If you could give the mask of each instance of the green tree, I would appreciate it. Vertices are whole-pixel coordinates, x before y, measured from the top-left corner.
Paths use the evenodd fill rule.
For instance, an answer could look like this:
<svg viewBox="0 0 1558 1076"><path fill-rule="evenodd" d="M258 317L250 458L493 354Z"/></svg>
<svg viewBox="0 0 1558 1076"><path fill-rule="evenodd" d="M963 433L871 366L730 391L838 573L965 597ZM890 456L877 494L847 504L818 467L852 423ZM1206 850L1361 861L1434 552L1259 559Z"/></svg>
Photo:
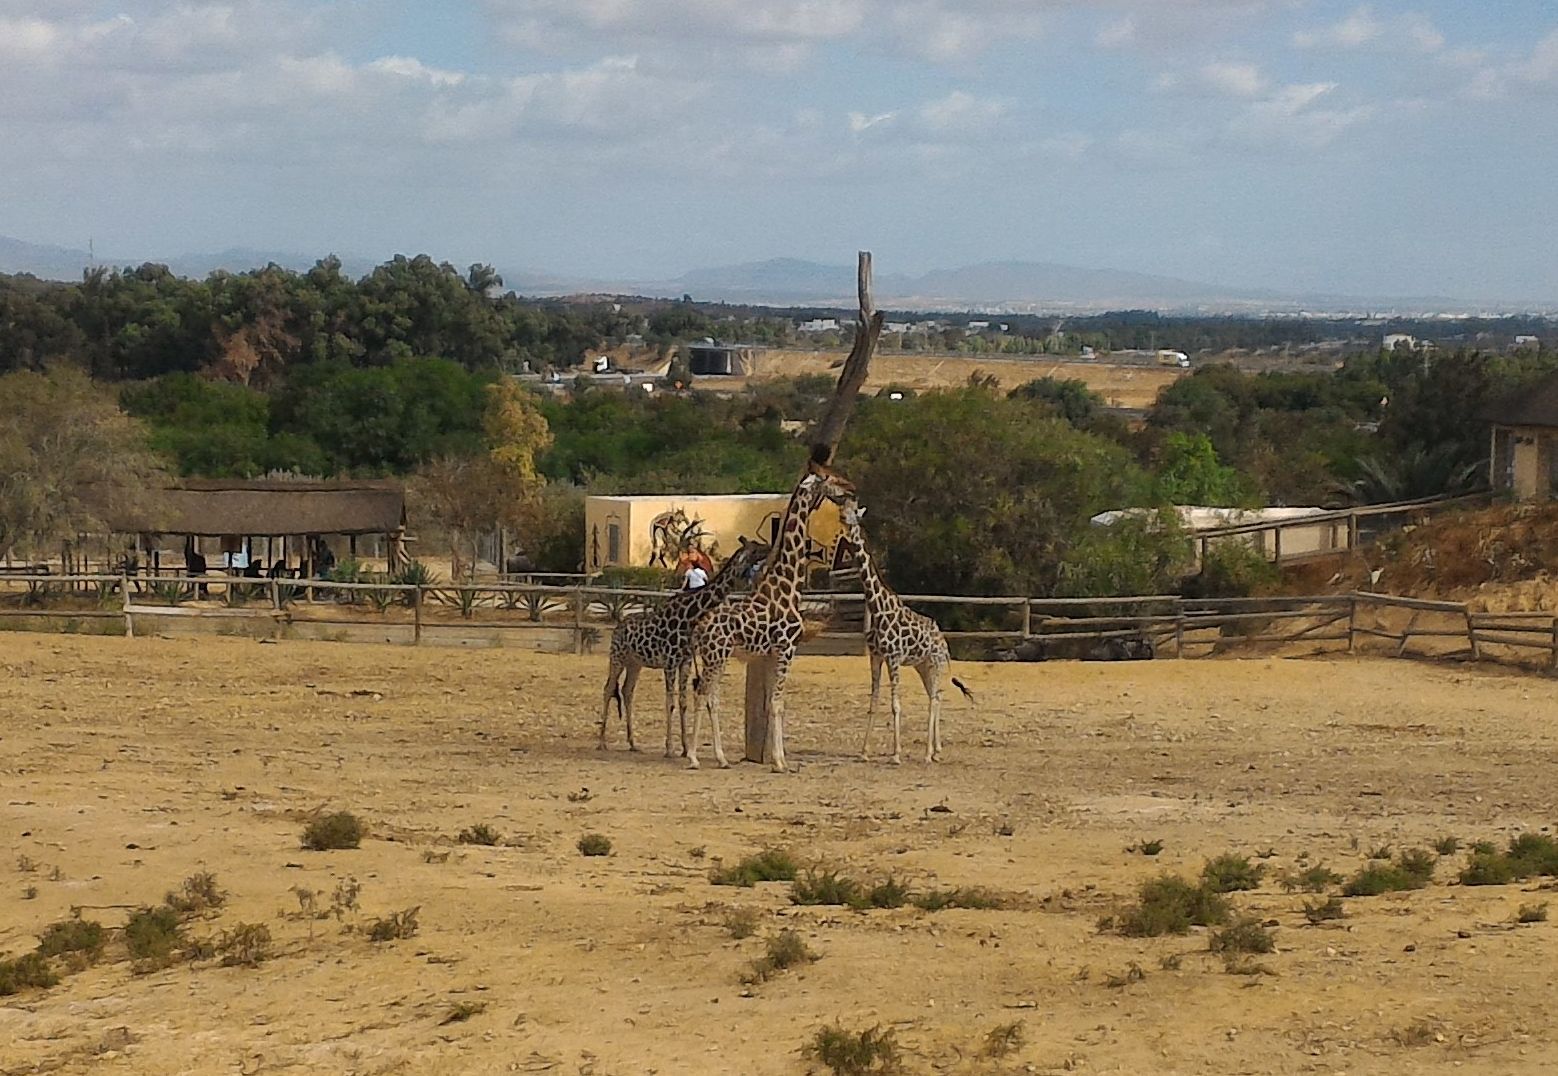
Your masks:
<svg viewBox="0 0 1558 1076"><path fill-rule="evenodd" d="M1209 437L1204 434L1173 432L1166 437L1160 455L1157 475L1160 498L1172 504L1228 507L1251 503L1254 494L1248 483L1235 469L1221 463Z"/></svg>

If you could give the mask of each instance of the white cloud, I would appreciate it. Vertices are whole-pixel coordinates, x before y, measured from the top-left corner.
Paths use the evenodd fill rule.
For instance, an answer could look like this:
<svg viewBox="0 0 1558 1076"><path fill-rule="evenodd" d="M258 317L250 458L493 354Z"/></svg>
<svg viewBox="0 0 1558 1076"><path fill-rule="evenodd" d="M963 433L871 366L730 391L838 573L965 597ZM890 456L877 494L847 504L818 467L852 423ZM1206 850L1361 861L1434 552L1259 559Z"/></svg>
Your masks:
<svg viewBox="0 0 1558 1076"><path fill-rule="evenodd" d="M1267 87L1267 80L1255 64L1242 62L1209 63L1200 69L1200 80L1210 89L1230 96L1250 98L1260 95Z"/></svg>
<svg viewBox="0 0 1558 1076"><path fill-rule="evenodd" d="M1437 53L1445 47L1446 39L1428 16L1413 12L1386 17L1378 16L1370 6L1362 6L1337 22L1326 27L1296 32L1293 41L1301 48L1351 50L1368 47L1389 48L1410 47L1422 53Z"/></svg>
<svg viewBox="0 0 1558 1076"><path fill-rule="evenodd" d="M962 90L954 90L945 97L924 103L918 111L919 120L930 131L941 133L955 132L965 134L987 131L997 123L1005 110L1004 102L992 99L982 99Z"/></svg>

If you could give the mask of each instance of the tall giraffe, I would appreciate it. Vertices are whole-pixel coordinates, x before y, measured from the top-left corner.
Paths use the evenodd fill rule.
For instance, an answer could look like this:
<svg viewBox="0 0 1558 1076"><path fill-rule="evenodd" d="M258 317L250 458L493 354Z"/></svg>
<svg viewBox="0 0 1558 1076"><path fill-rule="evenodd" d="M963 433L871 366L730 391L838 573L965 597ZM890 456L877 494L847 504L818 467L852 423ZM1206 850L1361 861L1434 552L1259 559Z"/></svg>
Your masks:
<svg viewBox="0 0 1558 1076"><path fill-rule="evenodd" d="M843 512L844 536L856 554L865 600L865 637L872 665L872 685L862 757L869 760L869 740L879 698L882 664L888 666L893 733L892 763L901 764L901 726L900 671L903 666L915 668L922 679L930 704L926 762L940 761L942 746L940 713L942 678L949 672L950 660L947 643L935 620L909 609L881 577L866 547L859 521L865 510L852 503ZM974 696L957 678L950 680L970 701Z"/></svg>
<svg viewBox="0 0 1558 1076"><path fill-rule="evenodd" d="M768 701L768 754L775 772L785 771L783 744L783 692L786 678L804 629L799 600L808 560L809 544L807 525L811 515L826 499L842 504L854 497L854 486L822 464L812 461L791 496L774 545L751 596L716 607L693 631L693 649L696 668L693 732L687 754L689 769L699 769L697 752L705 709L712 722L714 755L721 769L728 766L722 743L719 715L721 684L727 663L734 653L750 658L767 657L775 662Z"/></svg>
<svg viewBox="0 0 1558 1076"><path fill-rule="evenodd" d="M692 627L711 609L723 602L750 567L763 561L771 551L768 544L741 539L741 545L706 585L690 592L677 593L657 608L626 617L613 634L610 649L608 676L604 689L598 748L604 750L611 702L615 698L626 725L629 750L638 751L633 734L633 702L638 676L645 667L665 670L665 756L672 757L672 722L673 702L679 706L682 755L687 753L687 690L692 661Z"/></svg>

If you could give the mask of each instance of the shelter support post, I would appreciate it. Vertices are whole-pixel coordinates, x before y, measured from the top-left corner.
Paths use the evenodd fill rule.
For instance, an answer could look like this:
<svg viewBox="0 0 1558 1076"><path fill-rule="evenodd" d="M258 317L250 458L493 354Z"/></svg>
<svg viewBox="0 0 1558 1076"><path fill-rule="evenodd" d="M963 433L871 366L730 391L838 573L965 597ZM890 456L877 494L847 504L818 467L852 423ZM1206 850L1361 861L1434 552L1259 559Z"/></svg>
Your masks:
<svg viewBox="0 0 1558 1076"><path fill-rule="evenodd" d="M423 626L423 586L417 585L412 591L413 603L413 615L414 619L413 644L418 645L422 642Z"/></svg>
<svg viewBox="0 0 1558 1076"><path fill-rule="evenodd" d="M134 630L133 615L131 611L132 601L128 573L121 574L121 594L122 598L125 634L126 638L134 638Z"/></svg>
<svg viewBox="0 0 1558 1076"><path fill-rule="evenodd" d="M771 656L755 657L746 664L744 704L745 724L744 760L762 764L770 761L767 756L768 734L771 715L769 704L774 683L775 661Z"/></svg>

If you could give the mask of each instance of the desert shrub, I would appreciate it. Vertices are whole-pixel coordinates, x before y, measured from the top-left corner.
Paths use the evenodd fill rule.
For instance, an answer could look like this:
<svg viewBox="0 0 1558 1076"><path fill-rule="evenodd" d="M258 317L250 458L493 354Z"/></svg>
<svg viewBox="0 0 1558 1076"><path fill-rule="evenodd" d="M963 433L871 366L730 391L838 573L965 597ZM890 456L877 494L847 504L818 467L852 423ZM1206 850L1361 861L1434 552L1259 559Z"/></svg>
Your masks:
<svg viewBox="0 0 1558 1076"><path fill-rule="evenodd" d="M768 849L754 855L745 857L733 866L718 865L711 870L710 878L711 884L750 887L759 882L794 881L800 868L789 852L777 849Z"/></svg>
<svg viewBox="0 0 1558 1076"><path fill-rule="evenodd" d="M949 909L998 910L1007 906L1004 898L988 890L976 887L960 887L947 889L930 889L914 895L912 899L915 906L927 911L934 912Z"/></svg>
<svg viewBox="0 0 1558 1076"><path fill-rule="evenodd" d="M1489 852L1474 852L1467 864L1460 873L1459 880L1462 885L1472 886L1509 884L1517 880L1514 863L1506 856L1495 851Z"/></svg>
<svg viewBox="0 0 1558 1076"><path fill-rule="evenodd" d="M1479 842L1474 848L1472 856L1458 879L1464 885L1489 885L1506 884L1536 876L1558 876L1558 841L1540 834L1526 833L1512 838L1506 851L1500 853L1490 842Z"/></svg>
<svg viewBox="0 0 1558 1076"><path fill-rule="evenodd" d="M1137 853L1149 857L1158 856L1166 845L1162 839L1153 839L1140 841L1124 849L1130 853Z"/></svg>
<svg viewBox="0 0 1558 1076"><path fill-rule="evenodd" d="M377 943L407 939L416 935L419 929L418 918L420 907L416 906L392 914L388 916L374 921L367 929L367 934L370 940Z"/></svg>
<svg viewBox="0 0 1558 1076"><path fill-rule="evenodd" d="M16 958L0 960L0 997L13 995L27 989L45 989L57 985L58 977L51 967L46 957L36 951Z"/></svg>
<svg viewBox="0 0 1558 1076"><path fill-rule="evenodd" d="M1549 915L1547 903L1529 904L1521 905L1516 914L1516 922L1522 924L1530 924L1547 921Z"/></svg>
<svg viewBox="0 0 1558 1076"><path fill-rule="evenodd" d="M55 957L78 953L89 959L95 959L100 953L106 941L106 932L100 923L90 920L68 919L52 923L40 937L37 952L44 957Z"/></svg>
<svg viewBox="0 0 1558 1076"><path fill-rule="evenodd" d="M1125 971L1120 973L1108 973L1104 976L1103 983L1106 987L1113 989L1123 989L1128 986L1145 980L1146 974L1137 962L1130 962Z"/></svg>
<svg viewBox="0 0 1558 1076"><path fill-rule="evenodd" d="M731 938L742 939L755 935L762 915L757 909L748 907L728 908L724 916L724 925Z"/></svg>
<svg viewBox="0 0 1558 1076"><path fill-rule="evenodd" d="M154 970L167 965L184 942L182 923L177 912L172 908L165 905L154 908L144 906L131 914L122 931L127 950L138 971Z"/></svg>
<svg viewBox="0 0 1558 1076"><path fill-rule="evenodd" d="M854 905L861 899L861 889L859 883L837 871L810 869L804 876L796 878L791 885L790 898L792 903L800 905Z"/></svg>
<svg viewBox="0 0 1558 1076"><path fill-rule="evenodd" d="M890 875L862 894L861 906L882 909L903 907L911 898L912 894L909 885Z"/></svg>
<svg viewBox="0 0 1558 1076"><path fill-rule="evenodd" d="M301 840L303 849L318 851L358 848L366 832L366 826L351 812L342 811L317 817L309 821L304 829Z"/></svg>
<svg viewBox="0 0 1558 1076"><path fill-rule="evenodd" d="M169 892L165 898L166 905L181 914L188 915L219 907L226 901L226 894L218 887L215 875L209 872L198 872L185 879L178 890Z"/></svg>
<svg viewBox="0 0 1558 1076"><path fill-rule="evenodd" d="M766 940L764 955L753 962L743 981L749 984L757 984L767 981L782 971L817 960L818 956L808 948L800 935L791 930L784 930Z"/></svg>
<svg viewBox="0 0 1558 1076"><path fill-rule="evenodd" d="M1432 846L1435 853L1440 856L1453 855L1460 850L1461 844L1460 839L1452 835L1446 835L1436 840Z"/></svg>
<svg viewBox="0 0 1558 1076"><path fill-rule="evenodd" d="M1345 917L1345 910L1342 901L1338 898L1333 896L1322 902L1304 902L1303 910L1306 920L1312 925L1317 925L1322 922L1340 919Z"/></svg>
<svg viewBox="0 0 1558 1076"><path fill-rule="evenodd" d="M1003 1058L1021 1049L1026 1040L1022 1021L999 1025L988 1033L980 1052L982 1056L990 1058Z"/></svg>
<svg viewBox="0 0 1558 1076"><path fill-rule="evenodd" d="M592 833L581 836L577 843L578 850L583 856L590 857L609 856L612 850L612 843L610 839L602 834Z"/></svg>
<svg viewBox="0 0 1558 1076"><path fill-rule="evenodd" d="M1292 892L1300 890L1315 893L1323 892L1327 887L1343 882L1342 876L1323 865L1313 865L1300 871L1286 870L1279 877L1279 882L1285 891Z"/></svg>
<svg viewBox="0 0 1558 1076"><path fill-rule="evenodd" d="M257 966L271 956L272 934L265 925L240 923L225 933L216 945L216 951L222 955L222 966Z"/></svg>
<svg viewBox="0 0 1558 1076"><path fill-rule="evenodd" d="M882 1074L898 1071L900 1062L900 1053L891 1030L884 1030L878 1025L859 1032L851 1032L841 1027L831 1025L819 1028L805 1048L805 1053L837 1076L868 1076L873 1073Z"/></svg>
<svg viewBox="0 0 1558 1076"><path fill-rule="evenodd" d="M460 831L456 838L459 843L486 846L493 846L499 844L500 836L496 830L486 823L478 823Z"/></svg>
<svg viewBox="0 0 1558 1076"><path fill-rule="evenodd" d="M1275 950L1274 934L1254 918L1242 918L1221 929L1213 930L1209 936L1209 948L1212 952L1225 953L1269 953Z"/></svg>
<svg viewBox="0 0 1558 1076"><path fill-rule="evenodd" d="M1168 934L1185 934L1192 925L1208 926L1219 925L1227 921L1229 914L1228 904L1224 897L1205 886L1193 885L1178 876L1165 874L1142 884L1139 890L1137 903L1125 909L1114 918L1113 925L1122 935L1136 937L1153 937Z"/></svg>
<svg viewBox="0 0 1558 1076"><path fill-rule="evenodd" d="M1203 884L1217 894L1257 889L1264 871L1264 866L1251 863L1246 857L1232 854L1224 854L1207 861L1201 873Z"/></svg>
<svg viewBox="0 0 1558 1076"><path fill-rule="evenodd" d="M1420 889L1427 885L1432 876L1437 860L1433 854L1422 849L1408 849L1400 855L1394 863L1374 861L1361 868L1343 888L1342 895L1351 897L1380 895L1385 893Z"/></svg>
<svg viewBox="0 0 1558 1076"><path fill-rule="evenodd" d="M406 586L428 586L437 582L437 574L427 565L417 560L410 560L390 575L389 580L392 584Z"/></svg>

